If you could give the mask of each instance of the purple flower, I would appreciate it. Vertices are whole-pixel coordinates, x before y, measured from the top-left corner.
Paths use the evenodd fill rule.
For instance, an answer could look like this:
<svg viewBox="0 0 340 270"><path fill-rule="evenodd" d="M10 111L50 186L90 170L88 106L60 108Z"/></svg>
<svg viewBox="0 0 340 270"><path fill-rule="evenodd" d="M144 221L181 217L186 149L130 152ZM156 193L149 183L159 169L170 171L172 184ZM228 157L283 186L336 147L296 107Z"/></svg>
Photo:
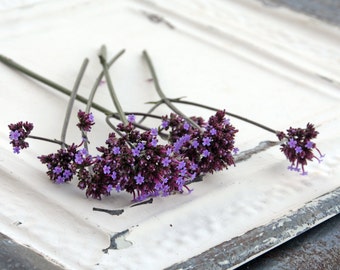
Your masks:
<svg viewBox="0 0 340 270"><path fill-rule="evenodd" d="M169 157L167 156L162 160L162 164L164 167L168 167L171 161Z"/></svg>
<svg viewBox="0 0 340 270"><path fill-rule="evenodd" d="M106 189L107 192L110 193L112 191L113 187L111 184L109 184Z"/></svg>
<svg viewBox="0 0 340 270"><path fill-rule="evenodd" d="M308 141L305 146L306 148L311 149L314 147L314 143L310 141Z"/></svg>
<svg viewBox="0 0 340 270"><path fill-rule="evenodd" d="M186 164L185 161L184 162L183 160L179 162L177 166L178 170L179 168L180 170L184 168Z"/></svg>
<svg viewBox="0 0 340 270"><path fill-rule="evenodd" d="M136 118L134 114L129 114L127 118L128 122L132 123L135 122Z"/></svg>
<svg viewBox="0 0 340 270"><path fill-rule="evenodd" d="M186 121L183 125L183 127L185 130L189 130L190 126Z"/></svg>
<svg viewBox="0 0 340 270"><path fill-rule="evenodd" d="M70 170L66 169L63 173L64 180L65 179L67 179L71 178L73 174L72 173Z"/></svg>
<svg viewBox="0 0 340 270"><path fill-rule="evenodd" d="M291 138L288 143L288 144L290 148L295 148L297 144L296 140L295 140L292 138Z"/></svg>
<svg viewBox="0 0 340 270"><path fill-rule="evenodd" d="M91 130L92 125L94 125L95 124L94 119L94 117L92 113L86 113L83 111L79 110L77 115L78 117L79 122L77 125L77 126L81 131L90 132Z"/></svg>
<svg viewBox="0 0 340 270"><path fill-rule="evenodd" d="M139 142L136 148L141 151L145 149L144 143L143 142Z"/></svg>
<svg viewBox="0 0 340 270"><path fill-rule="evenodd" d="M42 163L46 165L48 169L47 174L53 182L58 183L63 183L71 180L77 169L77 166L75 162L76 153L78 153L81 151L77 151L77 146L73 144L64 149L60 149L55 153L47 155L43 155L38 157Z"/></svg>
<svg viewBox="0 0 340 270"><path fill-rule="evenodd" d="M134 177L134 178L136 182L136 184L141 185L144 181L144 177L139 173L138 175Z"/></svg>
<svg viewBox="0 0 340 270"><path fill-rule="evenodd" d="M14 148L13 146L13 151L15 154L19 154L20 152L20 147L16 146Z"/></svg>
<svg viewBox="0 0 340 270"><path fill-rule="evenodd" d="M167 128L169 125L169 121L167 120L163 120L161 125L163 129L164 127L164 129Z"/></svg>
<svg viewBox="0 0 340 270"><path fill-rule="evenodd" d="M154 147L156 147L158 142L158 140L154 138L153 138L151 142L151 145Z"/></svg>
<svg viewBox="0 0 340 270"><path fill-rule="evenodd" d="M25 140L29 135L33 129L33 124L28 122L22 122L22 121L15 124L12 124L8 125L10 132L9 136L10 140L10 144L12 144L14 153L15 153L19 154L21 149L23 149L29 147L29 145Z"/></svg>
<svg viewBox="0 0 340 270"><path fill-rule="evenodd" d="M212 135L216 135L217 133L216 129L214 128L213 127L210 131L211 136Z"/></svg>
<svg viewBox="0 0 340 270"><path fill-rule="evenodd" d="M11 140L18 140L20 136L20 132L17 130L13 130L15 131L10 131L10 136L9 136Z"/></svg>
<svg viewBox="0 0 340 270"><path fill-rule="evenodd" d="M192 141L192 144L193 148L197 148L199 145L199 143L196 139Z"/></svg>
<svg viewBox="0 0 340 270"><path fill-rule="evenodd" d="M75 156L75 162L78 164L82 164L84 160L83 157L82 153L80 152L78 152Z"/></svg>
<svg viewBox="0 0 340 270"><path fill-rule="evenodd" d="M298 145L295 149L295 152L298 154L302 152L302 148L299 146Z"/></svg>
<svg viewBox="0 0 340 270"><path fill-rule="evenodd" d="M151 133L152 136L157 136L158 135L158 131L157 128L151 128L151 131L150 129Z"/></svg>
<svg viewBox="0 0 340 270"><path fill-rule="evenodd" d="M103 173L106 174L110 174L110 166L105 165L103 168Z"/></svg>
<svg viewBox="0 0 340 270"><path fill-rule="evenodd" d="M317 137L318 133L315 129L313 124L308 123L305 129L299 128L294 128L290 127L287 131L287 134L283 132L278 132L277 135L280 141L286 140L286 142L282 144L280 149L291 163L291 164L287 169L297 171L302 171L301 175L308 175L304 168L307 164L308 161L315 159L321 162L323 157L324 157L316 146L311 140ZM313 152L314 149L318 152L319 156L318 158Z"/></svg>
<svg viewBox="0 0 340 270"><path fill-rule="evenodd" d="M58 174L60 174L62 172L62 168L60 166L56 166L53 170L53 173Z"/></svg>
<svg viewBox="0 0 340 270"><path fill-rule="evenodd" d="M117 174L114 170L111 175L111 177L114 181L117 177Z"/></svg>
<svg viewBox="0 0 340 270"><path fill-rule="evenodd" d="M209 137L204 137L202 143L203 146L209 146L211 141L211 138Z"/></svg>
<svg viewBox="0 0 340 270"><path fill-rule="evenodd" d="M117 155L120 154L120 147L116 146L112 148L114 149L112 150L113 154Z"/></svg>
<svg viewBox="0 0 340 270"><path fill-rule="evenodd" d="M204 157L208 157L210 154L210 153L206 148L202 153L202 154Z"/></svg>
<svg viewBox="0 0 340 270"><path fill-rule="evenodd" d="M132 148L132 155L135 156L139 156L140 154L140 150L138 148L134 148L133 150Z"/></svg>

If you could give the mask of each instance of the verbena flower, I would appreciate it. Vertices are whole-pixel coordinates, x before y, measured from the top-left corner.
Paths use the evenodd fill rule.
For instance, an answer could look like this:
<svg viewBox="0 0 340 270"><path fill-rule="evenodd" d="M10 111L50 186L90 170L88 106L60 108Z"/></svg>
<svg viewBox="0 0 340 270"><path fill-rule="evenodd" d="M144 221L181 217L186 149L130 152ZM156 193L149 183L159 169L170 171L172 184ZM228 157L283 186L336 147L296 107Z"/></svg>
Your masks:
<svg viewBox="0 0 340 270"><path fill-rule="evenodd" d="M20 122L13 124L8 125L10 132L9 136L10 140L10 144L12 144L14 153L15 153L19 154L21 149L27 148L29 147L29 143L24 140L29 136L29 135L33 129L33 124L28 122L24 122L20 121Z"/></svg>
<svg viewBox="0 0 340 270"><path fill-rule="evenodd" d="M319 133L320 132L316 131L314 125L310 123L308 123L305 129L299 128L294 128L290 127L287 131L287 133L282 132L278 132L277 135L280 141L284 141L280 148L287 158L292 164L287 169L294 171L301 172L302 175L307 175L307 171L305 171L305 167L308 161L315 159L321 162L324 156L316 146L316 144L311 140L316 138ZM314 149L318 152L318 156L315 155L313 151Z"/></svg>
<svg viewBox="0 0 340 270"><path fill-rule="evenodd" d="M86 113L80 110L79 110L77 115L79 120L77 126L81 131L90 132L91 130L92 125L94 125L94 117L92 113Z"/></svg>
<svg viewBox="0 0 340 270"><path fill-rule="evenodd" d="M59 184L71 181L73 177L76 172L77 166L78 166L75 160L77 153L77 145L73 144L64 149L59 149L56 153L52 153L47 155L43 155L38 157L43 164L46 164L48 171L46 172L52 181Z"/></svg>
<svg viewBox="0 0 340 270"><path fill-rule="evenodd" d="M179 115L173 114L163 117L162 127L170 132L170 137L169 141L174 145L174 151L189 159L192 164L190 171L198 176L202 173L212 173L226 168L234 164L233 154L239 150L234 147L235 134L239 131L230 124L229 120L225 118L225 111L220 110L216 112L216 114L210 117L207 123L201 117L194 117L190 118L201 128L196 128L187 124L187 122Z"/></svg>
<svg viewBox="0 0 340 270"><path fill-rule="evenodd" d="M178 191L182 192L186 186L186 182L192 179L193 175L189 172L190 162L188 159L184 159L181 155L174 153L172 145L162 145L154 143L158 134L154 129L142 132L139 132L130 122L126 125L120 123L116 128L124 135L118 138L115 133L110 133L105 146L96 148L101 154L93 163L93 167L92 176L85 172L85 177L80 174L80 188L86 188L86 195L99 199L101 195L109 195L108 186L117 191L124 190L133 194L134 200L142 200L150 196L166 196L174 192Z"/></svg>

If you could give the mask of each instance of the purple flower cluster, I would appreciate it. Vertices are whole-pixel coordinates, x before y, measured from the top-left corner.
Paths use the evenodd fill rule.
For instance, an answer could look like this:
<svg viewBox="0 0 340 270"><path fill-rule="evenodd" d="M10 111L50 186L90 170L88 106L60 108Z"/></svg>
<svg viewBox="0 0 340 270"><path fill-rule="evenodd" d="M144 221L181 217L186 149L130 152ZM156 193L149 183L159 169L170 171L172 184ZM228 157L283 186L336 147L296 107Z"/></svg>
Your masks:
<svg viewBox="0 0 340 270"><path fill-rule="evenodd" d="M141 133L129 122L127 125L119 124L117 128L124 136L118 138L115 133L110 133L105 145L97 148L101 155L96 157L93 163L92 172L82 172L78 176L80 180L78 187L86 190L86 195L98 199L103 195L109 195L114 188L117 192L124 190L133 194L134 200L142 200L150 196L166 196L177 191L182 192L183 188L187 188L186 183L193 178L189 171L190 164L189 160L175 153L172 145L164 145L158 144L157 137L157 129L152 129Z"/></svg>
<svg viewBox="0 0 340 270"><path fill-rule="evenodd" d="M168 117L163 117L162 128L170 131L170 137L169 141L173 144L175 152L188 158L191 163L191 172L196 174L196 176L207 173L211 173L225 169L229 166L234 165L233 153L237 152L237 148L234 147L234 138L238 130L230 124L229 120L225 118L226 112L221 110L216 112L216 114L210 117L207 123L201 118L191 118L197 125L199 128L191 126L183 117L173 114Z"/></svg>
<svg viewBox="0 0 340 270"><path fill-rule="evenodd" d="M287 168L290 170L301 172L302 175L307 175L307 171L303 168L307 165L307 160L311 161L315 159L321 162L323 157L324 157L316 146L316 144L311 140L317 137L318 133L315 129L314 124L308 123L305 129L299 128L294 128L290 127L287 131L287 134L283 132L276 133L280 141L285 141L281 146L281 150L292 164ZM320 154L318 158L313 152L313 148Z"/></svg>
<svg viewBox="0 0 340 270"><path fill-rule="evenodd" d="M86 132L90 132L91 130L92 125L94 125L94 117L92 113L86 113L80 110L79 110L77 115L78 117L79 123L78 121L77 127L82 131Z"/></svg>
<svg viewBox="0 0 340 270"><path fill-rule="evenodd" d="M33 128L33 124L28 122L22 122L22 121L15 124L12 124L8 125L10 132L9 136L10 140L10 144L12 144L14 153L15 153L19 154L21 149L23 149L29 147L29 143L24 140L29 136Z"/></svg>
<svg viewBox="0 0 340 270"><path fill-rule="evenodd" d="M73 144L65 149L59 149L56 153L52 153L47 155L43 155L38 157L42 163L47 165L48 171L46 172L52 181L59 184L67 182L72 180L73 176L76 172L75 159L77 152L77 145Z"/></svg>

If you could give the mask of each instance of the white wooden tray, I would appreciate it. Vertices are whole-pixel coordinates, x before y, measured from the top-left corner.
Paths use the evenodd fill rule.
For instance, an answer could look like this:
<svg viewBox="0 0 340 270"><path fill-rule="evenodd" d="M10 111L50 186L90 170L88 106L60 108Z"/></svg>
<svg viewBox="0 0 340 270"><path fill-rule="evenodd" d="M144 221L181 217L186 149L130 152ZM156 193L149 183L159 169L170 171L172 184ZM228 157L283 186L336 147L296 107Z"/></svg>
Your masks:
<svg viewBox="0 0 340 270"><path fill-rule="evenodd" d="M87 199L74 183L63 185L52 184L47 178L44 167L36 157L56 150L54 145L30 140L31 147L19 155L14 155L8 142L7 124L23 120L34 122L36 135L59 138L68 98L52 89L0 64L0 132L1 140L0 163L0 231L22 244L26 245L67 269L179 269L204 269L208 267L233 268L284 242L339 212L340 134L339 84L340 34L339 30L307 17L298 15L283 9L272 10L254 1L151 1L64 0L56 1L17 1L0 3L0 53L71 89L83 58L88 56L90 63L79 93L84 96L88 95L94 81L101 70L97 55L101 45L106 43L110 56L125 48L127 53L111 68L114 84L124 109L145 111L150 107L143 102L158 100L141 51L146 49L152 57L163 89L170 98L183 97L240 114L278 130L285 130L290 127L304 127L308 121L314 123L320 133L317 142L319 149L327 155L322 163L313 162L307 168L309 173L306 177L286 170L288 163L277 146L261 151L234 168L206 177L203 182L193 183L194 193L154 199L154 203L131 208L131 195L121 193L98 201ZM232 123L240 130L236 143L241 151L251 150L264 141L276 139L274 135L253 126L231 118ZM90 136L92 151L99 145L103 145L109 131L102 114L95 111L96 124ZM84 105L76 102L67 141L79 141L75 113ZM114 110L108 92L103 85L94 101ZM109 209L126 209L120 217L92 211L93 207ZM208 117L211 112L183 105L185 113ZM118 249L110 249L110 239L115 240ZM169 113L163 106L157 113Z"/></svg>

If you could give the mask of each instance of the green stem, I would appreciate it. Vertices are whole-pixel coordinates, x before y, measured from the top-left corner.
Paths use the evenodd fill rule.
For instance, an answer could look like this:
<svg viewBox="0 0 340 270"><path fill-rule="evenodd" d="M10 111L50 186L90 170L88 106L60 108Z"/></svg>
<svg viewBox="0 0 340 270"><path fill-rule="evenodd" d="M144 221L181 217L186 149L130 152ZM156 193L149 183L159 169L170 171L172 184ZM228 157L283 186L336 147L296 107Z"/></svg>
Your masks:
<svg viewBox="0 0 340 270"><path fill-rule="evenodd" d="M104 75L104 71L101 71L96 80L95 83L92 88L86 105L85 113L89 113L93 104L94 97L99 86ZM107 65L109 69L113 64L125 51L126 50L121 50L118 54L111 59L107 64ZM88 145L87 134L88 133L83 131L82 134L83 138L85 138L84 144L84 148L88 150Z"/></svg>
<svg viewBox="0 0 340 270"><path fill-rule="evenodd" d="M12 60L2 55L0 55L0 62L1 62L10 67L23 73L28 76L49 86L60 92L69 96L71 96L72 92L68 89L48 79L43 77L36 73L24 67ZM93 108L105 114L112 114L113 112L96 103L93 102L92 105ZM78 95L76 95L76 99L81 102L85 104L87 104L89 100L82 96ZM119 54L117 58L120 56Z"/></svg>
<svg viewBox="0 0 340 270"><path fill-rule="evenodd" d="M279 132L275 130L264 125L244 117L233 113L227 112L225 113L230 116L248 123L256 126L269 132L276 134ZM179 103L188 105L195 106L214 111L219 111L220 109L194 102L181 100L181 98L176 98L174 99L169 99L169 101L175 103ZM148 113L152 113L155 109L163 103L164 103L161 99L160 101L152 102L148 102L154 104L154 106L148 111Z"/></svg>
<svg viewBox="0 0 340 270"><path fill-rule="evenodd" d="M147 52L147 51L144 50L143 53L152 76L156 90L162 101L163 102L173 111L177 114L180 115L195 128L201 129L193 120L188 117L183 113L175 106L171 103L170 99L166 97L160 86L154 67L152 62Z"/></svg>
<svg viewBox="0 0 340 270"><path fill-rule="evenodd" d="M127 124L128 122L126 117L123 111L115 92L108 69L108 64L106 58L106 47L104 44L101 48L101 50L99 56L100 61L103 67L104 74L109 90L111 97L114 103L116 109L120 116L121 120L124 124Z"/></svg>
<svg viewBox="0 0 340 270"><path fill-rule="evenodd" d="M26 137L28 138L44 141L54 143L62 146L63 144L67 147L69 145L62 143L64 142L54 139L54 140L38 136L30 135Z"/></svg>
<svg viewBox="0 0 340 270"><path fill-rule="evenodd" d="M88 113L90 112L90 109L93 103L93 100L96 92L100 84L102 79L104 76L104 71L102 71L98 76L94 85L91 91L88 99L86 108L85 112ZM124 54L125 50L126 49L123 49L110 60L107 64L108 68L110 68L121 55Z"/></svg>
<svg viewBox="0 0 340 270"><path fill-rule="evenodd" d="M68 104L65 117L63 126L61 134L62 148L66 147L65 146L65 142L67 130L71 114L75 99L82 79L89 61L87 58L83 61L83 62L80 70L75 82L70 98Z"/></svg>

